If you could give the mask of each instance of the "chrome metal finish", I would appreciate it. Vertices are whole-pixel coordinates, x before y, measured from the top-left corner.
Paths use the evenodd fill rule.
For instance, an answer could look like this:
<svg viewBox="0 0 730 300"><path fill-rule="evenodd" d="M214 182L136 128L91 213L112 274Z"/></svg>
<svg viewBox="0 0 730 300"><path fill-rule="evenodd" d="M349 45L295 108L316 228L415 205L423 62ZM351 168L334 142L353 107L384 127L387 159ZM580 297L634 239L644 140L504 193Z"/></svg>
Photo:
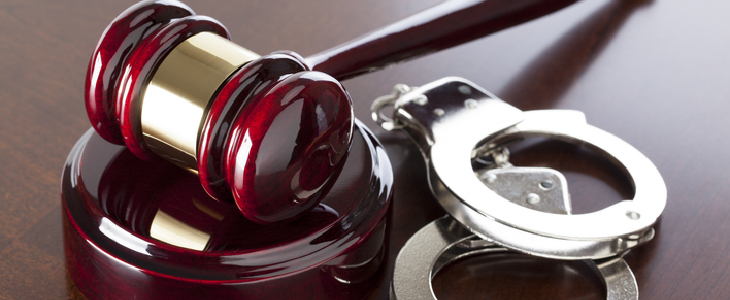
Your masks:
<svg viewBox="0 0 730 300"><path fill-rule="evenodd" d="M486 255L510 250L478 238L460 223L449 216L445 216L432 222L421 229L404 245L396 259L394 273L390 291L390 299L411 300L436 299L431 286L431 281L442 268L458 259L474 255ZM638 300L638 288L634 275L624 260L620 256L597 261L589 260L584 260L601 278L606 290L607 300Z"/></svg>
<svg viewBox="0 0 730 300"><path fill-rule="evenodd" d="M404 84L397 84L390 95L387 95L376 98L371 106L371 119L386 130L389 131L402 128L397 124L393 122L395 121L383 113L384 108L394 106L396 100L402 95L415 88L416 87L410 87ZM427 98L422 98L418 99L414 102L419 103L422 103L418 105L423 105L427 104Z"/></svg>
<svg viewBox="0 0 730 300"><path fill-rule="evenodd" d="M558 214L571 214L571 202L566 180L560 172L548 168L530 167L511 167L503 169L493 169L481 172L477 172L477 177L481 179L482 183L500 196L518 205L540 211ZM545 182L551 182L553 185L548 190L540 185Z"/></svg>
<svg viewBox="0 0 730 300"><path fill-rule="evenodd" d="M144 142L155 153L185 168L195 170L197 166L196 156L198 136L209 102L216 91L232 73L244 64L258 57L258 55L233 43L228 40L210 32L203 32L193 36L176 46L164 59L154 74L142 97L141 120Z"/></svg>
<svg viewBox="0 0 730 300"><path fill-rule="evenodd" d="M402 248L395 262L394 276L391 287L391 299L436 299L431 286L431 281L442 268L452 262L465 257L479 254L484 255L492 253L509 251L509 249L479 238L459 222L450 216L445 216L432 222L417 232ZM545 168L527 168L509 167L505 169L493 169L483 173L498 176L494 181L483 180L484 184L500 192L506 193L505 197L514 203L540 211L566 215L572 210L564 177L556 171ZM638 299L638 287L635 279L627 264L620 255L596 261L584 260L602 278L608 299L617 300ZM533 194L540 199L539 205L524 204L523 198ZM554 183L545 189L541 184L549 181Z"/></svg>
<svg viewBox="0 0 730 300"><path fill-rule="evenodd" d="M395 111L391 123L403 128L416 143L426 158L432 192L448 213L478 236L507 248L533 255L561 259L597 259L615 256L652 239L654 234L652 227L666 205L666 187L656 167L637 150L613 135L587 124L584 114L578 111L556 110L522 112L472 83L460 78L445 78L418 88L409 90L393 101L396 94L390 95ZM553 211L542 205L548 200L560 198L562 207L569 213L570 202L565 181L558 171L546 169L510 170L505 158L499 158L500 141L510 137L529 135L585 144L594 148L625 169L635 186L635 197L593 213L573 215L557 214L562 212L560 206L555 206ZM487 153L496 153L495 162L502 161L495 167L503 167L475 175L472 162L476 157ZM520 195L507 194L508 188L499 176L528 181L528 186L518 186ZM425 96L430 100L423 104L416 100ZM553 186L553 190L546 190L544 186ZM542 182L552 182L544 185L540 190Z"/></svg>
<svg viewBox="0 0 730 300"><path fill-rule="evenodd" d="M638 288L636 280L627 263L622 257L613 257L594 261L593 261L596 268L594 271L597 271L601 276L605 284L607 295L607 299L638 299Z"/></svg>

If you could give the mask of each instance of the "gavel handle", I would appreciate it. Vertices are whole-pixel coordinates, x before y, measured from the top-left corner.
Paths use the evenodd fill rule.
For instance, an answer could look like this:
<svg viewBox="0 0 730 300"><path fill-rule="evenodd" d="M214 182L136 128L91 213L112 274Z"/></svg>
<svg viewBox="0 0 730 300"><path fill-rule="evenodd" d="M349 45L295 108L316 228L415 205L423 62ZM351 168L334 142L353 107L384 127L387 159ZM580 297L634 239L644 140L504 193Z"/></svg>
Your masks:
<svg viewBox="0 0 730 300"><path fill-rule="evenodd" d="M532 20L559 10L577 1L575 0L488 0L484 1L466 0L458 0L444 2L399 21L371 32L359 38L310 56L305 59L314 70L326 73L338 79L343 80L382 69L392 64L411 59L480 38L500 30Z"/></svg>

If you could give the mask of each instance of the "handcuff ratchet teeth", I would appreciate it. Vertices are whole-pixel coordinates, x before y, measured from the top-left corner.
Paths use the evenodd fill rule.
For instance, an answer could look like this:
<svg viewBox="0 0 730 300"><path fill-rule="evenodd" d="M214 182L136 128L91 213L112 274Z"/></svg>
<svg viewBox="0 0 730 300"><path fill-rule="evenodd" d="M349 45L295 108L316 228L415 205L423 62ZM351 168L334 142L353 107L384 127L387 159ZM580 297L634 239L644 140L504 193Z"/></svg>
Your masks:
<svg viewBox="0 0 730 300"><path fill-rule="evenodd" d="M386 130L403 129L416 144L426 160L430 188L440 204L458 224L481 239L507 249L542 257L560 259L610 260L619 257L630 249L651 240L654 235L653 226L665 208L667 192L663 179L652 162L629 144L609 133L588 124L582 112L570 110L554 110L522 111L509 105L489 92L462 78L447 77L417 88L398 84L392 94L375 99L372 108L372 118ZM571 205L566 180L560 172L545 167L515 167L508 162L509 154L502 142L517 137L541 137L589 146L621 168L634 184L634 197L598 211L585 214L571 214ZM389 106L393 107L392 117L385 116L384 109ZM475 162L484 166L475 171ZM401 253L409 251L407 243Z"/></svg>

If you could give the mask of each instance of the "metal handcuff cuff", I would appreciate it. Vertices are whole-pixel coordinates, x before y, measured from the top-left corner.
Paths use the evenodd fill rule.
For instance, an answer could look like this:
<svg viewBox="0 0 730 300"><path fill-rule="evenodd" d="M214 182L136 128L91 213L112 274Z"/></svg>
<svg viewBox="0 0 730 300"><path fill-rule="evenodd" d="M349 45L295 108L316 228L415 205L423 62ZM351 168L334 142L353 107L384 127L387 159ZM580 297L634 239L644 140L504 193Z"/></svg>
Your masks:
<svg viewBox="0 0 730 300"><path fill-rule="evenodd" d="M521 111L465 79L450 76L414 89L398 84L392 94L376 99L372 107L372 118L386 130L403 129L417 145L426 160L430 188L440 204L449 214L423 227L403 247L396 260L391 292L391 299L435 299L430 281L442 267L455 260L470 255L510 250L541 257L568 260L585 260L602 277L606 287L607 299L638 299L638 290L635 278L622 257L627 251L652 239L654 235L653 226L665 208L667 192L663 179L652 162L637 150L612 134L587 124L584 113L578 111L556 110ZM525 136L547 138L588 145L624 168L635 187L634 199L626 200L596 212L573 215L565 178L557 171L542 167L514 167L508 161L504 140ZM474 171L473 160L488 156L493 158L492 166ZM393 106L393 117L385 116L383 107Z"/></svg>

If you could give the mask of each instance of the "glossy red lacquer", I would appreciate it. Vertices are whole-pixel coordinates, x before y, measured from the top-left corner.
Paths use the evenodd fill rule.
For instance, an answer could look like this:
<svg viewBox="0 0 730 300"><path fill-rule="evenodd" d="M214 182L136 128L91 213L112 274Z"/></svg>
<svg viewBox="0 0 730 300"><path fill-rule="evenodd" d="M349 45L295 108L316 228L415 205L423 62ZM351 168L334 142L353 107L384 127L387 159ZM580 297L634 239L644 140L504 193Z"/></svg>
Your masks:
<svg viewBox="0 0 730 300"><path fill-rule="evenodd" d="M120 90L119 79L130 56L137 51L141 42L174 19L180 18L195 14L192 10L178 1L145 1L132 6L116 18L105 30L91 57L87 73L85 93L87 112L92 125L101 136L108 141L117 144L124 144L117 114L116 95Z"/></svg>
<svg viewBox="0 0 730 300"><path fill-rule="evenodd" d="M218 202L207 196L197 182L197 178L168 162L139 160L127 149L107 143L91 130L76 145L68 158L63 177L64 240L67 268L77 287L90 299L361 299L370 293L374 282L382 275L382 262L387 259L385 250L388 232L387 214L392 193L392 170L382 148L367 129L358 123L355 127L350 156L329 192L315 208L301 218L284 223L261 225L244 218L233 204ZM175 241L154 235L155 222L162 216L176 221L171 223L187 232L195 232L206 240L203 250L193 250L171 245Z"/></svg>
<svg viewBox="0 0 730 300"><path fill-rule="evenodd" d="M334 78L319 72L299 72L278 83L259 100L249 104L242 112L242 116L232 124L232 131L237 133L228 145L225 161L228 165L226 178L232 189L235 201L244 216L259 223L277 222L296 217L316 206L320 198L325 195L339 173L348 151L353 123L352 107L349 96Z"/></svg>
<svg viewBox="0 0 730 300"><path fill-rule="evenodd" d="M223 163L225 155L225 150L232 137L231 126L241 111L250 100L257 97L288 76L309 69L297 54L289 52L279 52L262 57L246 64L228 80L215 97L208 112L201 131L198 149L198 172L203 187L210 196L222 201L232 201L232 196L230 188L224 177L227 172L227 165Z"/></svg>
<svg viewBox="0 0 730 300"><path fill-rule="evenodd" d="M198 166L201 183L209 194L220 200L229 199L232 191L233 198L245 217L263 224L293 219L314 208L333 183L347 155L353 128L352 104L349 95L335 79L323 73L310 71L298 55L288 52L278 52L260 58L245 65L229 79L215 97L210 108L202 129L198 153Z"/></svg>
<svg viewBox="0 0 730 300"><path fill-rule="evenodd" d="M314 208L330 187L346 159L353 128L352 104L348 94L337 81L325 74L311 71L299 56L293 53L280 52L269 55L243 66L227 80L213 98L199 135L198 167L202 170L200 180L205 190L213 197L222 201L234 199L245 216L259 223L267 223L293 219ZM213 32L227 39L229 35L224 26L213 19L197 15L181 6L167 6L161 1L147 1L133 7L118 18L101 38L97 52L110 48L114 51L125 51L123 57L113 60L92 61L90 65L87 92L92 96L99 92L104 98L87 97L90 119L99 125L94 127L108 140L115 143L124 142L137 157L150 161L156 157L147 147L142 137L141 120L141 98L154 73L169 52L186 39L200 32ZM177 13L174 18L162 13L161 22L154 19L144 35L134 35L129 28L156 14L159 6ZM97 87L98 75L106 67L114 72L112 90ZM135 39L133 46L120 50L120 40ZM282 96L292 93L286 105L270 94ZM299 80L285 81L289 76L296 76ZM289 119L276 116L283 112ZM294 74L309 70L311 74ZM112 63L120 65L110 69Z"/></svg>
<svg viewBox="0 0 730 300"><path fill-rule="evenodd" d="M313 70L327 73L340 80L346 79L382 69L395 63L414 58L474 40L506 28L518 25L554 12L576 2L576 0L492 0L488 1L446 1L421 12L350 41L306 58Z"/></svg>

